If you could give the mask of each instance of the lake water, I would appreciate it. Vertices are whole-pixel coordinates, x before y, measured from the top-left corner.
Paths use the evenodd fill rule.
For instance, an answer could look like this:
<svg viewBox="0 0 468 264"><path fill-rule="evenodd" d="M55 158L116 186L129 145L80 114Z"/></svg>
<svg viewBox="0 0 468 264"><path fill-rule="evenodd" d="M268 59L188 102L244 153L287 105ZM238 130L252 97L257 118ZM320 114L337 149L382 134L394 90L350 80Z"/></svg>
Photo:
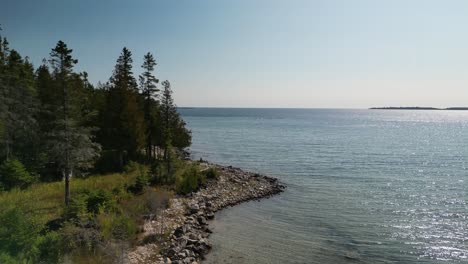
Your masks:
<svg viewBox="0 0 468 264"><path fill-rule="evenodd" d="M329 109L237 109L193 108L180 110L193 134L192 156L222 164L235 166L276 177L287 185L286 191L280 195L260 202L249 202L220 212L212 225L215 232L211 237L214 247L206 263L455 263L468 261L468 111L347 110Z"/></svg>

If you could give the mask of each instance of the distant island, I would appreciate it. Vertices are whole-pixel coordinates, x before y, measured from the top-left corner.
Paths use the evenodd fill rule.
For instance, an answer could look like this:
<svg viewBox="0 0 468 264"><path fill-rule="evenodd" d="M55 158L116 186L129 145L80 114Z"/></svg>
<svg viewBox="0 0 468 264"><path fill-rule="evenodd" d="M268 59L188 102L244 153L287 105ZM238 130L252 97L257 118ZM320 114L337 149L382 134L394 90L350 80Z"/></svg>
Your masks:
<svg viewBox="0 0 468 264"><path fill-rule="evenodd" d="M468 107L452 107L444 108L426 107L373 107L368 109L375 110L468 110Z"/></svg>

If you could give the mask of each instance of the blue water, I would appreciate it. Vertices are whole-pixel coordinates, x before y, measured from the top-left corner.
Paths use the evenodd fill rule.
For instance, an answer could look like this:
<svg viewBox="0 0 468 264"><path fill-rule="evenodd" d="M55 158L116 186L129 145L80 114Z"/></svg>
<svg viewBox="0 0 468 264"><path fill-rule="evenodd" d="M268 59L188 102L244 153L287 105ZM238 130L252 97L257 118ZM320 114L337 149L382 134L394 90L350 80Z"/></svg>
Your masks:
<svg viewBox="0 0 468 264"><path fill-rule="evenodd" d="M208 256L207 263L453 263L468 261L468 111L345 110L323 109L235 109L194 108L180 110L193 134L192 155L214 162L231 165L277 177L288 186L284 194L259 202L251 202L222 211L213 223L214 233L211 238L214 244L213 252Z"/></svg>

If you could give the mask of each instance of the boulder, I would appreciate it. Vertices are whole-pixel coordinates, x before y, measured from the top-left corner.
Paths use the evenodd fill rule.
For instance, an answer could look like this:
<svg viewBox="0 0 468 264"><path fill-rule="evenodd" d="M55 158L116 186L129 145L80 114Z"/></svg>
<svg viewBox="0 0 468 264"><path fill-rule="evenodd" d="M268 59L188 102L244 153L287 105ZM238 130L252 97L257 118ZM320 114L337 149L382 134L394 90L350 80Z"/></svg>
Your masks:
<svg viewBox="0 0 468 264"><path fill-rule="evenodd" d="M207 224L206 221L205 217L201 216L199 216L198 215L197 220L200 225L205 225Z"/></svg>
<svg viewBox="0 0 468 264"><path fill-rule="evenodd" d="M207 219L211 220L214 219L215 216L213 212L207 212L206 215Z"/></svg>
<svg viewBox="0 0 468 264"><path fill-rule="evenodd" d="M185 225L181 226L175 229L174 232L174 236L176 237L180 237L187 232L187 229Z"/></svg>

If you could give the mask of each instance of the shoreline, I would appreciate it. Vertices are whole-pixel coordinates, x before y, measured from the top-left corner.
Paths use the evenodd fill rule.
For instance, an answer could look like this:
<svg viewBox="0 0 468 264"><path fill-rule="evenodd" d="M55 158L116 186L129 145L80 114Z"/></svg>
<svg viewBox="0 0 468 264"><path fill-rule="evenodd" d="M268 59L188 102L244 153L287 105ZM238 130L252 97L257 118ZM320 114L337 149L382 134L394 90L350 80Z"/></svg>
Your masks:
<svg viewBox="0 0 468 264"><path fill-rule="evenodd" d="M212 232L208 222L216 217L214 213L228 207L234 206L241 203L270 197L283 192L286 187L276 178L245 171L239 168L203 162L201 165L205 167L215 167L219 173L218 179L209 179L203 187L195 193L184 196L176 196L170 200L170 206L156 216L145 220L143 227L142 243L126 255L129 263L188 263L192 264L201 262L210 251L212 246L208 238Z"/></svg>

